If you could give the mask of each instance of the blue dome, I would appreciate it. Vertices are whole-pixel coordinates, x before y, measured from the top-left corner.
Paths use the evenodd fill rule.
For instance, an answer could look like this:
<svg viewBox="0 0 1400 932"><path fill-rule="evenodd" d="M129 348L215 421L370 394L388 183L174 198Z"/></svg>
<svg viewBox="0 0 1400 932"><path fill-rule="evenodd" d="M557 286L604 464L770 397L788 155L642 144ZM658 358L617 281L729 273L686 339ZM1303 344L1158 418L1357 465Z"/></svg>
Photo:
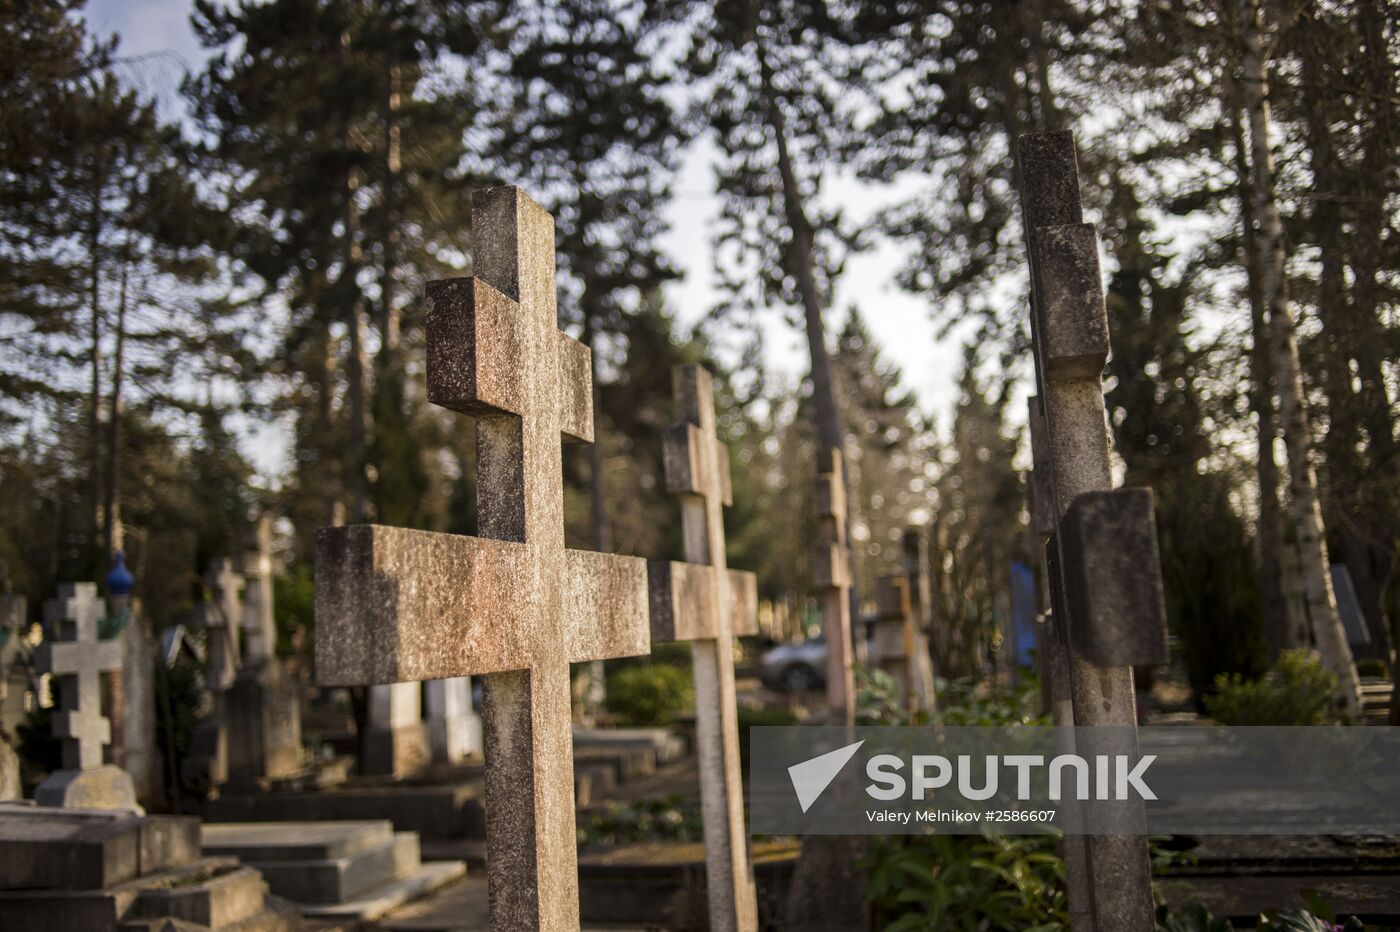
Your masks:
<svg viewBox="0 0 1400 932"><path fill-rule="evenodd" d="M133 576L126 566L124 552L118 551L115 557L115 561L105 580L107 592L112 596L122 596L129 595L134 588L135 580Z"/></svg>

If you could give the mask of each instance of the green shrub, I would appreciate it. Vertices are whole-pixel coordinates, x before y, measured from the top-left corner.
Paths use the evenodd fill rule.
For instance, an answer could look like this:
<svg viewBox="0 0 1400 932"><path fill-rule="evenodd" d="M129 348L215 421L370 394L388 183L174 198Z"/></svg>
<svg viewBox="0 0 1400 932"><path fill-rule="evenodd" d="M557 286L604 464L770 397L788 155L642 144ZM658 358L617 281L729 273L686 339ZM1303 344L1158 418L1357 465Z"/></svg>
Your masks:
<svg viewBox="0 0 1400 932"><path fill-rule="evenodd" d="M578 829L579 844L617 845L654 841L688 842L701 840L703 833L698 807L686 804L680 796L672 794L663 799L608 803L603 811L592 814Z"/></svg>
<svg viewBox="0 0 1400 932"><path fill-rule="evenodd" d="M1260 679L1247 679L1237 674L1222 674L1216 678L1214 693L1205 697L1204 703L1207 713L1218 722L1227 725L1316 725L1336 723L1339 719L1334 701L1336 677L1324 668L1314 652L1303 647L1282 652L1274 667Z"/></svg>
<svg viewBox="0 0 1400 932"><path fill-rule="evenodd" d="M1387 664L1379 658L1362 658L1355 663L1359 677L1390 679L1390 672Z"/></svg>
<svg viewBox="0 0 1400 932"><path fill-rule="evenodd" d="M693 706L694 694L692 678L688 669L666 664L632 665L616 671L608 678L605 706L624 727L647 727L668 724L682 711Z"/></svg>
<svg viewBox="0 0 1400 932"><path fill-rule="evenodd" d="M1044 930L1068 928L1063 861L1054 854L1055 837L1044 835L1016 837L965 835L923 835L871 839L869 859L869 897L880 927L888 932L953 929Z"/></svg>

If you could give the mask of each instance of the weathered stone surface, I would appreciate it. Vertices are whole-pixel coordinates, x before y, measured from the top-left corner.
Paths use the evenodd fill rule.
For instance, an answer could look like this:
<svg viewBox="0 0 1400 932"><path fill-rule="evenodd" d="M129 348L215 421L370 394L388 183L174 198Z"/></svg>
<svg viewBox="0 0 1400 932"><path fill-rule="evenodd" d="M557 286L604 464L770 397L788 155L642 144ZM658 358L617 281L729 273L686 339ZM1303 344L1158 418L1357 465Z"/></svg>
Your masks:
<svg viewBox="0 0 1400 932"><path fill-rule="evenodd" d="M361 771L367 774L406 776L422 770L429 764L431 757L428 730L422 718L421 687L416 681L371 686L370 691L368 725L362 748Z"/></svg>
<svg viewBox="0 0 1400 932"><path fill-rule="evenodd" d="M95 810L63 810L14 804L0 806L0 890L31 889L100 890L136 877L189 864L198 856L198 820L190 817L139 816L131 813Z"/></svg>
<svg viewBox="0 0 1400 932"><path fill-rule="evenodd" d="M718 638L718 618L711 569L703 564L666 561L649 561L648 567L651 638L653 642L690 641ZM757 635L757 581L755 575L745 571L727 570L725 588L729 598L729 616L732 624L731 637Z"/></svg>
<svg viewBox="0 0 1400 932"><path fill-rule="evenodd" d="M432 283L427 290L427 382L430 401L477 417L477 511L480 540L367 526L321 531L317 540L317 676L325 684L382 683L484 674L485 781L492 927L499 929L573 929L579 923L570 720L569 662L597 658L571 652L645 652L649 645L645 564L640 560L595 554L576 556L564 551L561 434L586 441L592 433L589 353L557 328L553 220L516 187L477 191L473 198L474 278Z"/></svg>
<svg viewBox="0 0 1400 932"><path fill-rule="evenodd" d="M1127 488L1108 492L1082 494L1073 501L1062 522L1062 556L1074 648L1099 666L1130 666L1168 663L1165 604L1161 577L1152 492L1147 488Z"/></svg>
<svg viewBox="0 0 1400 932"><path fill-rule="evenodd" d="M86 770L60 770L51 775L35 789L35 801L42 806L93 809L114 809L129 810L138 814L144 811L137 801L133 781L128 773L115 765L104 765Z"/></svg>
<svg viewBox="0 0 1400 932"><path fill-rule="evenodd" d="M732 500L729 458L717 436L712 377L703 367L677 366L672 375L679 422L666 433L665 466L668 490L681 495L685 563L653 563L649 566L652 636L659 640L691 640L696 697L696 735L706 856L706 880L710 927L719 930L757 930L758 917L752 868L748 856L744 816L732 642L737 634L757 629L756 583L751 574L740 575L728 570L722 508Z"/></svg>
<svg viewBox="0 0 1400 932"><path fill-rule="evenodd" d="M1063 521L1072 501L1085 492L1103 492L1111 488L1110 443L1099 371L1108 349L1096 241L1092 228L1083 226L1074 142L1069 133L1022 135L1018 148L1023 224L1031 271L1032 327L1040 399L1045 421L1046 457L1056 511L1057 533L1047 552L1051 581L1062 587L1068 568ZM1138 835L1085 836L1081 852L1073 842L1066 847L1071 923L1099 928L1152 928L1154 919L1146 840ZM1070 690L1075 725L1135 725L1136 705L1131 666L1101 666L1079 650L1068 651ZM1054 605L1055 624L1073 630L1080 626L1065 598ZM1132 625L1135 620L1119 617L1118 625Z"/></svg>

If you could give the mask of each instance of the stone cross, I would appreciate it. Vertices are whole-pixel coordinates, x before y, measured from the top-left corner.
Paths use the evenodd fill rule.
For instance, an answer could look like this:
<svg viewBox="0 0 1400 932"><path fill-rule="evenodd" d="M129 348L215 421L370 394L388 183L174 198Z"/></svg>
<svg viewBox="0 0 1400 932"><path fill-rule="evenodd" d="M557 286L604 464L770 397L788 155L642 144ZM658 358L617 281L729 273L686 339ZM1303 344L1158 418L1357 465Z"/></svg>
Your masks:
<svg viewBox="0 0 1400 932"><path fill-rule="evenodd" d="M758 930L756 895L745 828L732 641L736 636L757 633L756 577L728 569L722 507L733 503L728 450L717 438L711 374L701 366L689 365L673 369L673 383L679 421L665 433L664 462L667 491L681 496L685 563L654 561L648 565L653 641L691 640L695 686L697 752L699 765L710 928L717 930Z"/></svg>
<svg viewBox="0 0 1400 932"><path fill-rule="evenodd" d="M643 654L650 649L645 560L564 548L561 435L591 442L593 421L589 350L557 328L553 219L517 187L480 190L473 195L474 278L432 282L427 289L427 374L430 401L477 418L477 508L480 538L375 526L329 527L318 532L316 548L316 676L325 685L380 684L468 675L483 675L488 888L492 929L578 929L579 921L569 663Z"/></svg>
<svg viewBox="0 0 1400 932"><path fill-rule="evenodd" d="M837 723L850 724L854 722L855 696L849 594L851 583L846 536L847 511L845 481L841 450L834 448L826 451L819 464L819 473L814 484L814 510L819 523L819 539L814 549L813 583L816 588L824 590L824 630L827 652L826 691L828 706Z"/></svg>
<svg viewBox="0 0 1400 932"><path fill-rule="evenodd" d="M1021 136L1018 153L1023 221L1031 270L1032 330L1040 404L1031 421L1043 416L1044 455L1039 463L1049 471L1046 489L1054 504L1055 534L1047 550L1057 633L1068 638L1069 693L1076 726L1136 726L1136 708L1132 664L1160 662L1164 645L1160 579L1150 501L1133 489L1106 495L1111 486L1110 445L1100 376L1109 354L1109 337L1095 228L1083 222L1075 146L1068 131ZM1084 836L1084 847L1092 929L1154 928L1151 876L1146 841L1140 834ZM1103 555L1129 549L1141 562L1127 570L1138 582L1112 580L1107 570L1124 568ZM1083 927L1082 904L1071 902L1072 919Z"/></svg>
<svg viewBox="0 0 1400 932"><path fill-rule="evenodd" d="M257 666L276 658L276 632L273 589L274 569L271 551L271 523L267 515L261 515L256 525L256 548L245 555L243 565L245 580L244 603L241 621L246 649L245 663Z"/></svg>
<svg viewBox="0 0 1400 932"><path fill-rule="evenodd" d="M207 685L211 692L217 694L227 691L231 686L240 666L240 648L238 630L243 624L243 614L240 596L244 580L233 568L232 561L226 558L217 558L209 564L203 580L212 600L202 605L201 624L208 630L207 661Z"/></svg>
<svg viewBox="0 0 1400 932"><path fill-rule="evenodd" d="M919 710L918 674L915 668L916 646L914 615L907 578L902 575L877 577L875 586L876 616L873 641L874 666L892 677L897 687L897 694L911 720Z"/></svg>
<svg viewBox="0 0 1400 932"><path fill-rule="evenodd" d="M50 626L50 635L35 651L36 668L57 678L58 708L53 717L53 732L61 741L63 769L49 776L35 792L40 805L81 806L96 808L137 808L131 778L117 767L104 764L104 746L111 742L112 724L101 712L102 674L121 671L124 660L121 640L98 640L98 624L106 612L93 582L60 585L58 597L44 604L44 615Z"/></svg>

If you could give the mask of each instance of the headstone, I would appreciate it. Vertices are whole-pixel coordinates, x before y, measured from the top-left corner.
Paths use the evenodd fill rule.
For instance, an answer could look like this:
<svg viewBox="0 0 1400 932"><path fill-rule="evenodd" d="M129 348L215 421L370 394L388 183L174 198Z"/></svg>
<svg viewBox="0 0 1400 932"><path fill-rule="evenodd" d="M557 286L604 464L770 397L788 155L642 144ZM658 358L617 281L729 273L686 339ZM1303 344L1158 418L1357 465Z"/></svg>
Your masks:
<svg viewBox="0 0 1400 932"><path fill-rule="evenodd" d="M264 514L257 524L256 549L244 556L245 595L240 623L244 644L241 665L228 691L221 699L225 737L227 780L237 786L262 788L277 780L303 773L305 764L301 738L301 699L299 683L285 669L277 657L270 522ZM236 606L231 602L225 609L232 611Z"/></svg>
<svg viewBox="0 0 1400 932"><path fill-rule="evenodd" d="M1087 541L1081 533L1095 512L1134 511L1135 503L1121 496L1078 506L1080 496L1110 490L1109 440L1101 380L1110 347L1095 228L1083 222L1074 142L1069 132L1022 135L1018 146L1023 224L1030 259L1033 339L1045 451L1056 531L1047 552L1053 559L1049 574L1059 635L1069 634L1068 677L1075 725L1136 726L1136 702L1131 663L1155 661L1160 604L1141 604L1148 590L1160 591L1160 565L1141 563L1131 568L1130 592L1114 593L1117 614L1095 602L1098 593L1084 589L1110 582L1074 543L1093 544L1099 554L1112 550L1116 541L1105 537L1124 532L1136 543L1143 531L1140 521L1127 518L1115 528L1116 517L1101 522ZM1085 836L1085 863L1066 867L1088 877L1089 909L1094 929L1153 928L1151 876L1146 840L1142 835ZM1126 609L1116 601L1119 596L1136 601ZM1154 584L1140 585L1142 578L1156 576ZM1086 904L1070 902L1073 914ZM1089 510L1070 516L1075 507Z"/></svg>
<svg viewBox="0 0 1400 932"><path fill-rule="evenodd" d="M205 685L210 697L210 712L197 724L191 738L191 751L182 764L186 771L186 778L206 788L222 785L229 780L228 692L233 686L239 670L240 644L239 632L243 624L243 609L241 597L243 578L234 571L232 561L226 558L218 558L210 562L203 578L207 599L195 606L194 624L205 632Z"/></svg>
<svg viewBox="0 0 1400 932"><path fill-rule="evenodd" d="M316 550L316 675L323 685L378 684L483 675L488 874L492 928L576 929L579 923L576 831L571 742L570 663L647 653L649 646L646 564L638 559L564 548L561 435L590 442L593 422L589 350L557 329L553 220L516 187L481 190L473 196L474 278L434 282L427 289L427 369L430 401L477 417L477 512L481 538L373 526L329 527L318 532Z"/></svg>
<svg viewBox="0 0 1400 932"><path fill-rule="evenodd" d="M1332 563L1330 567L1330 573L1339 611L1350 647L1357 648L1369 647L1373 641L1362 610L1349 569L1344 563Z"/></svg>
<svg viewBox="0 0 1400 932"><path fill-rule="evenodd" d="M685 563L651 562L648 567L653 641L691 640L695 686L697 751L700 780L710 928L718 930L758 930L757 902L745 828L734 668L734 637L757 632L757 598L756 577L727 569L723 508L733 503L728 450L717 438L711 374L701 366L689 365L673 369L673 385L679 422L666 431L664 457L667 490L681 497Z"/></svg>
<svg viewBox="0 0 1400 932"><path fill-rule="evenodd" d="M111 678L111 713L113 720L112 761L130 775L139 800L153 801L164 797L162 757L156 741L155 638L133 595L136 581L126 565L124 552L118 551L111 569L104 580L107 596L107 625L115 629L122 646L122 669L120 677Z"/></svg>
<svg viewBox="0 0 1400 932"><path fill-rule="evenodd" d="M818 523L818 542L814 547L813 587L823 591L823 627L827 649L826 694L829 710L836 723L854 723L855 696L850 607L850 563L846 540L847 507L842 455L840 449L829 449L822 456L814 488L814 508Z"/></svg>
<svg viewBox="0 0 1400 932"><path fill-rule="evenodd" d="M431 756L427 729L423 721L422 688L419 682L390 683L370 686L367 734L362 744L360 768L363 773L403 777L421 770L429 763Z"/></svg>
<svg viewBox="0 0 1400 932"><path fill-rule="evenodd" d="M425 682L423 696L424 715L432 758L435 763L457 764L482 750L482 724L472 705L472 685L470 677L454 677Z"/></svg>
<svg viewBox="0 0 1400 932"><path fill-rule="evenodd" d="M120 640L98 640L97 626L104 612L94 583L60 585L58 597L45 603L44 612L51 634L35 652L36 668L55 677L59 702L53 716L54 735L61 739L62 769L49 775L36 790L35 798L41 805L81 808L140 810L131 778L123 769L105 762L104 749L111 739L111 722L101 714L101 675L122 670L122 646Z"/></svg>
<svg viewBox="0 0 1400 932"><path fill-rule="evenodd" d="M908 579L902 575L877 577L875 589L876 613L872 642L873 665L894 679L898 698L911 720L918 713L917 675L915 671L916 647L914 616L909 594Z"/></svg>
<svg viewBox="0 0 1400 932"><path fill-rule="evenodd" d="M22 783L19 757L10 742L15 736L11 725L19 720L19 716L4 714L10 710L23 707L23 695L10 696L10 670L27 618L27 602L25 597L13 595L6 563L0 560L0 704L0 758L0 801L20 798L22 794Z"/></svg>

